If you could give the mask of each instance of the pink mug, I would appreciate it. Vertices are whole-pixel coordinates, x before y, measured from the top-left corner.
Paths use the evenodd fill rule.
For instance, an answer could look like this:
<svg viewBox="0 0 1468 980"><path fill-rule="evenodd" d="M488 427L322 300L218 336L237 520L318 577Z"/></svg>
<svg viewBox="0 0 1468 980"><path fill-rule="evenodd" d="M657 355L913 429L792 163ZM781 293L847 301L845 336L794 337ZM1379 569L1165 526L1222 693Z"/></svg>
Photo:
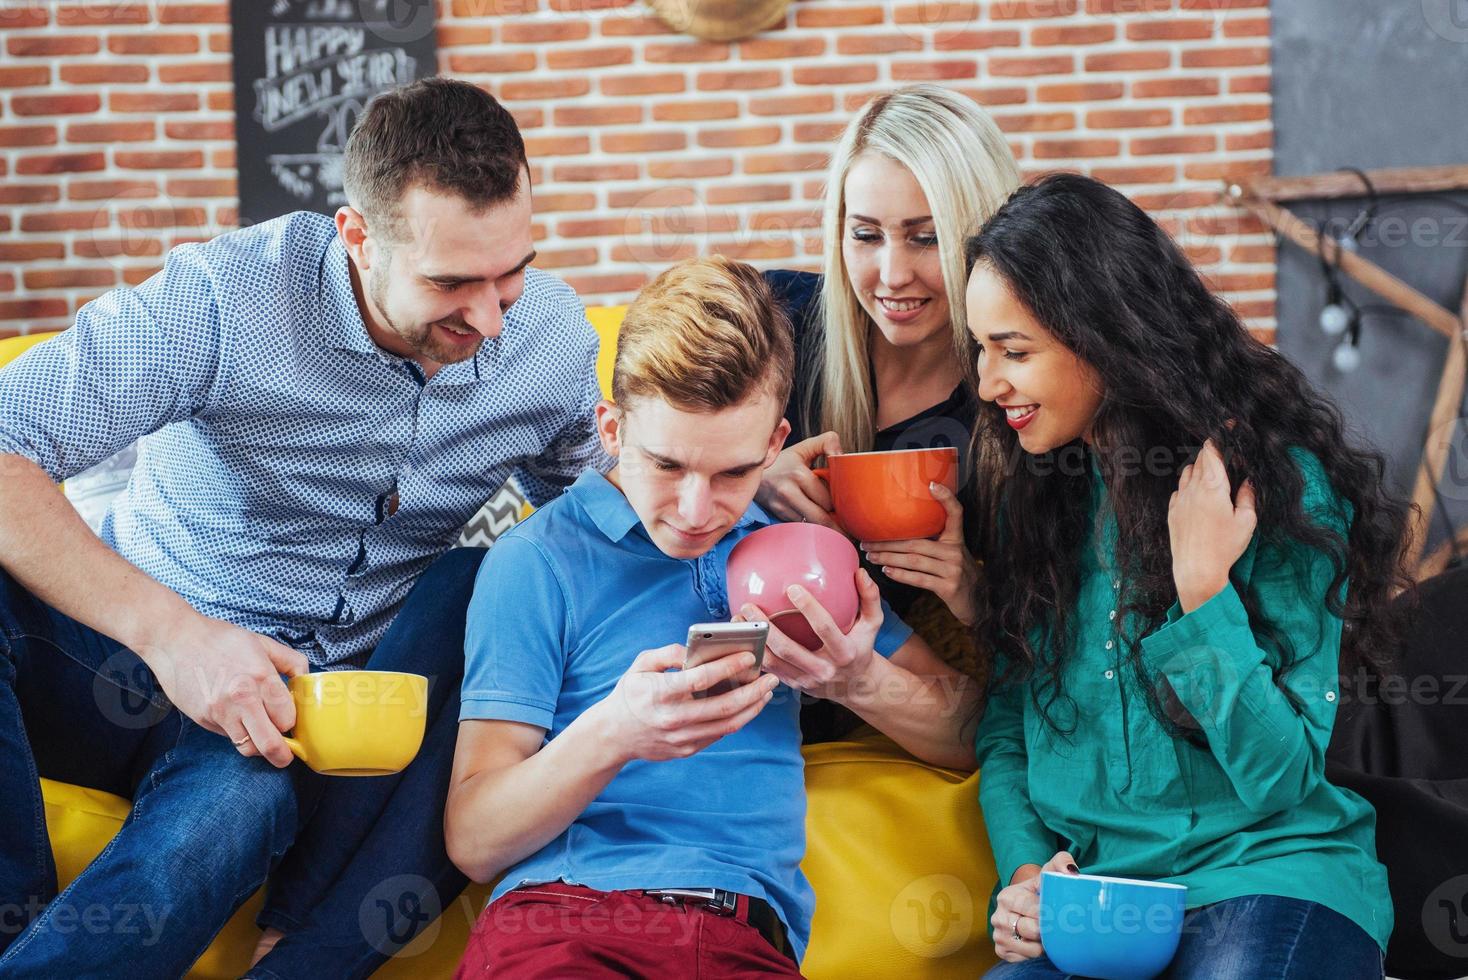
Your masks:
<svg viewBox="0 0 1468 980"><path fill-rule="evenodd" d="M820 525L805 523L782 523L759 529L746 536L732 549L727 562L726 575L730 612L736 615L745 603L754 603L784 633L811 651L823 645L813 628L785 594L789 585L800 585L823 606L844 634L856 623L860 605L855 576L861 564L856 549L844 535Z"/></svg>

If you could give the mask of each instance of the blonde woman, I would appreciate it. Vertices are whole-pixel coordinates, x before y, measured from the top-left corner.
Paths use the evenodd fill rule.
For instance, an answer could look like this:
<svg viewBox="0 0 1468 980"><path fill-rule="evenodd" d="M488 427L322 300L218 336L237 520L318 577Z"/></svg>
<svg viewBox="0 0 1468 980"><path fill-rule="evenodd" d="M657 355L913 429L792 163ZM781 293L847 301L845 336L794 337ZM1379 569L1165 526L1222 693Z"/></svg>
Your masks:
<svg viewBox="0 0 1468 980"><path fill-rule="evenodd" d="M835 527L829 492L810 470L818 458L832 453L951 445L966 450L976 406L963 384L963 365L971 358L963 295L965 279L963 243L1019 184L1019 173L1007 143L993 119L972 100L936 85L907 86L871 101L848 126L835 152L824 201L824 275L775 270L765 276L786 306L797 331L797 372L786 415L793 427L786 448L766 474L756 499L772 514L784 520L807 520ZM964 541L961 503L940 489L938 495L950 512L949 527L938 540L893 542L863 549L884 596L901 615L926 591L937 595L961 623L973 622L974 565Z"/></svg>

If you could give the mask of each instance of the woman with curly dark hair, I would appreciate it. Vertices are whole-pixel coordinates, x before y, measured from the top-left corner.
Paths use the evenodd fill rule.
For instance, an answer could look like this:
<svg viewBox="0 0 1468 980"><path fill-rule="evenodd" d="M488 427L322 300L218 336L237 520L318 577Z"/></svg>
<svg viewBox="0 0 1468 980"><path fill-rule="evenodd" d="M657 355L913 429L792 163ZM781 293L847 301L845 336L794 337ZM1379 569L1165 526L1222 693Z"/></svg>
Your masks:
<svg viewBox="0 0 1468 980"><path fill-rule="evenodd" d="M1168 977L1379 977L1393 918L1384 869L1375 856L1373 808L1323 777L1341 673L1388 647L1387 599L1405 579L1400 551L1405 509L1382 488L1383 460L1346 444L1340 414L1280 355L1251 336L1228 305L1213 296L1171 238L1123 195L1087 177L1055 175L1020 190L968 241L967 318L976 343L973 383L982 402L972 444L988 539L976 637L988 661L989 700L977 737L982 804L1000 876L991 920L1002 978L1059 976L1040 943L1038 893L1041 870L1144 878L1188 886L1183 936Z"/></svg>

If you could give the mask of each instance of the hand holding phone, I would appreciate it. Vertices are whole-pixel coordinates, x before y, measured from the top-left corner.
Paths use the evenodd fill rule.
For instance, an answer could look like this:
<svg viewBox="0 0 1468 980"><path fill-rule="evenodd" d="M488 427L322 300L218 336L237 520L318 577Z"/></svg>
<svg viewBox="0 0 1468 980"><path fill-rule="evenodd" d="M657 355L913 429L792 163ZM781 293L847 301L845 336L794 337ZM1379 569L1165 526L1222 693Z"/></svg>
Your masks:
<svg viewBox="0 0 1468 980"><path fill-rule="evenodd" d="M721 694L756 679L759 675L770 625L765 621L697 623L690 626L687 638L685 661L683 667L685 671L735 653L748 651L754 653L755 659L753 666L730 681L721 682L708 689L694 692L694 697L699 698Z"/></svg>

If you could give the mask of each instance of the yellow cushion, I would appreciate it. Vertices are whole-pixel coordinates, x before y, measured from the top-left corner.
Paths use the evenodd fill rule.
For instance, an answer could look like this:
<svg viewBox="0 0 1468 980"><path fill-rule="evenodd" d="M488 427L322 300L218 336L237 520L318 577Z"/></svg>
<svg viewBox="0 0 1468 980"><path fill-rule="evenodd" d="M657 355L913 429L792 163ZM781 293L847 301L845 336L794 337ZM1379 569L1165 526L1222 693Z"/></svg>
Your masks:
<svg viewBox="0 0 1468 980"><path fill-rule="evenodd" d="M611 307L588 307L586 313L588 320L598 332L601 342L597 364L598 379L605 397L610 397L612 373L615 360L617 334L628 307L624 305Z"/></svg>
<svg viewBox="0 0 1468 980"><path fill-rule="evenodd" d="M921 764L880 735L854 741L806 746L807 852L802 867L817 893L817 905L803 973L812 980L883 980L894 977L972 980L997 962L987 935L987 905L997 876L977 798L978 777Z"/></svg>
<svg viewBox="0 0 1468 980"><path fill-rule="evenodd" d="M38 343L57 335L56 332L47 332L0 339L0 367L4 366Z"/></svg>

